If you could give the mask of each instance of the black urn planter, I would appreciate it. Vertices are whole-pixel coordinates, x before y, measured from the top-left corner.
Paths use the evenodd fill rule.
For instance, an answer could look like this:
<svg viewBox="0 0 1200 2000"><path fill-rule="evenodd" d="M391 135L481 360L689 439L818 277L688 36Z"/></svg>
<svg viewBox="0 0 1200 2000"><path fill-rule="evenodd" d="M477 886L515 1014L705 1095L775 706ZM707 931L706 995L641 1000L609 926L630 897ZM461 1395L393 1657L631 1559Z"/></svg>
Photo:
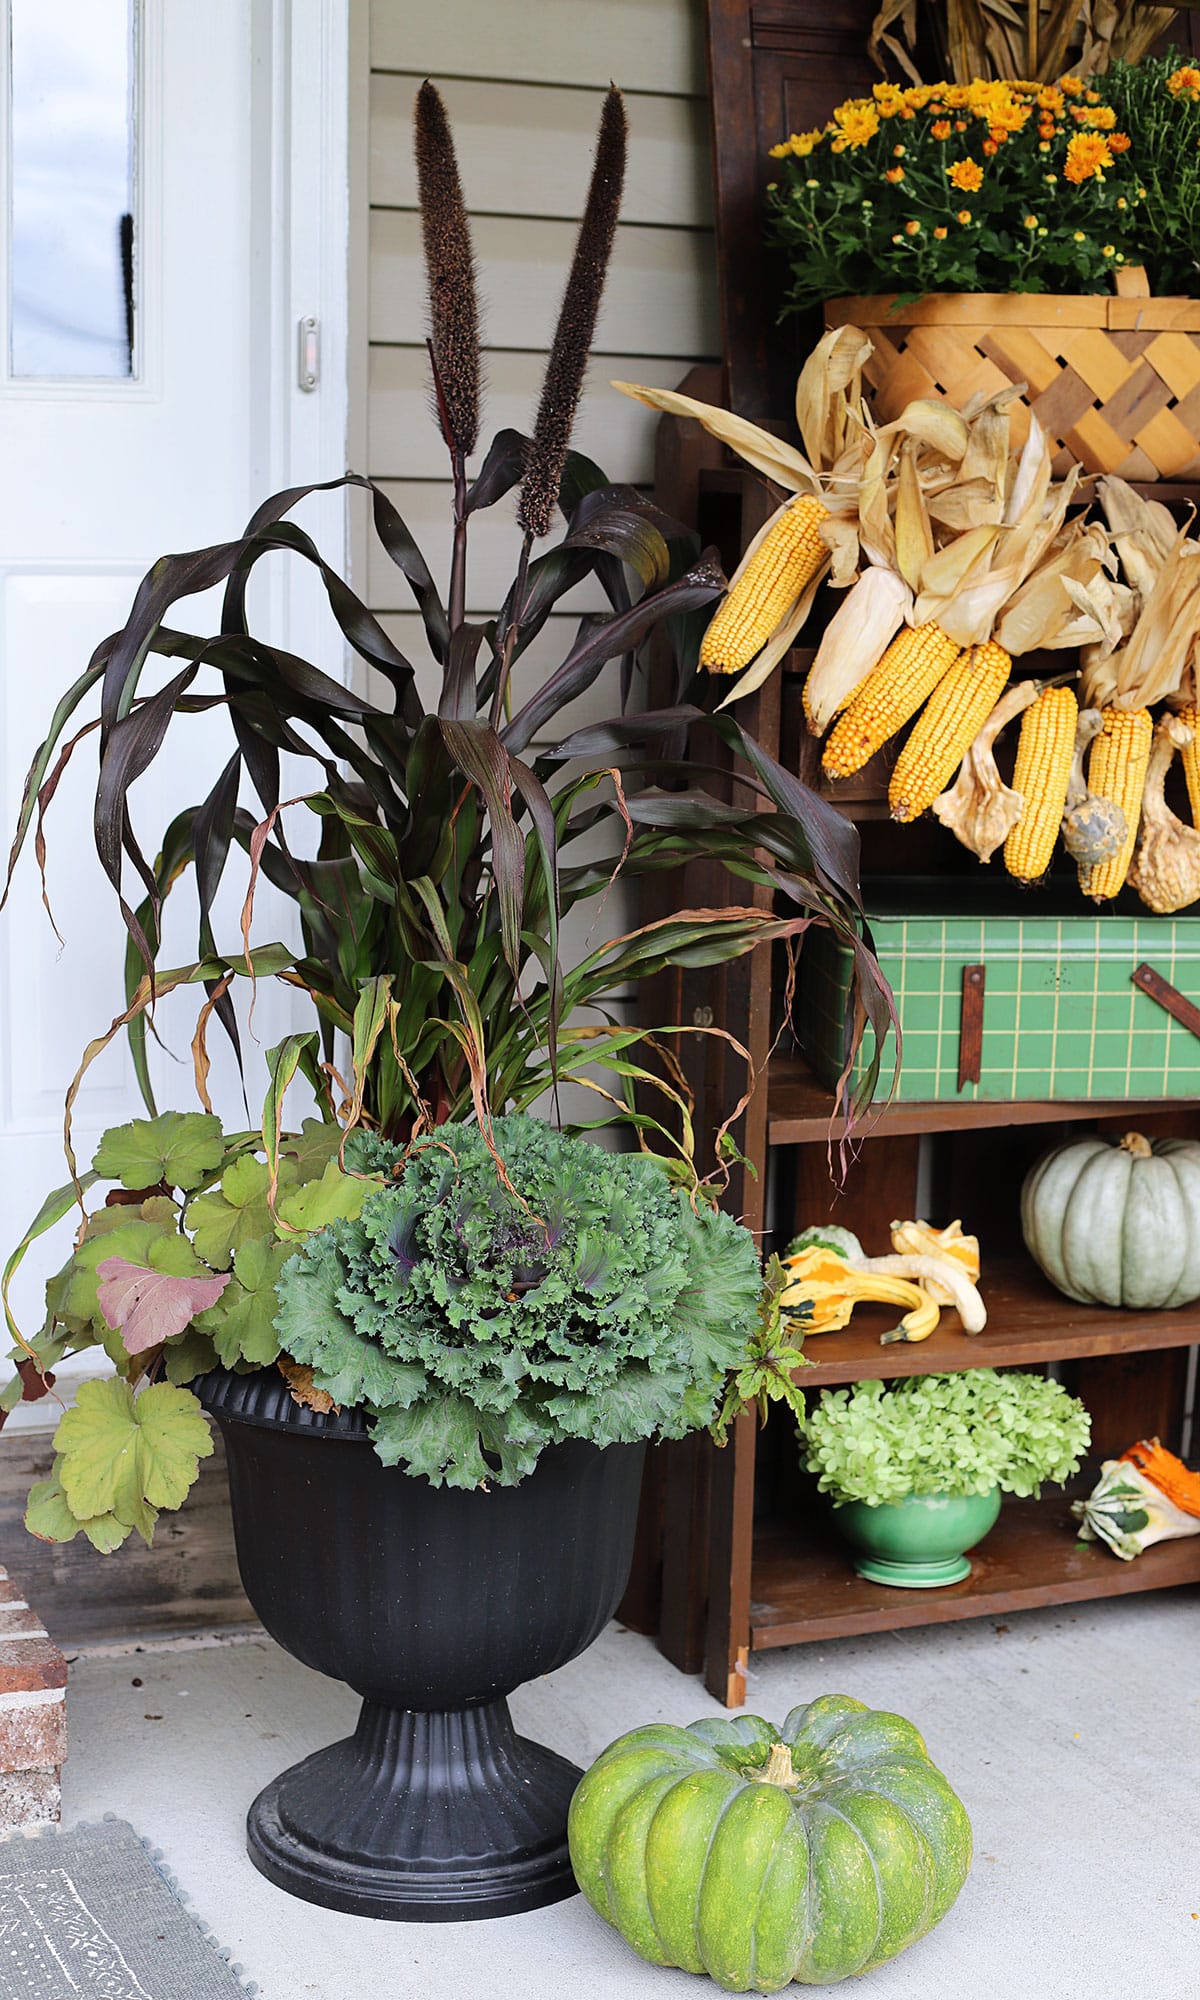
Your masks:
<svg viewBox="0 0 1200 2000"><path fill-rule="evenodd" d="M282 1889L323 1906L383 1919L433 1921L499 1916L540 1907L576 1892L566 1841L567 1809L581 1771L551 1750L515 1734L505 1697L522 1682L555 1669L587 1649L611 1616L625 1587L631 1559L644 1447L569 1443L545 1449L534 1472L517 1486L474 1491L440 1488L379 1462L358 1411L320 1415L298 1405L274 1370L244 1376L217 1370L195 1386L224 1433L238 1561L245 1591L268 1633L303 1663L351 1685L364 1699L355 1734L302 1760L268 1785L248 1811L248 1850L258 1869Z"/></svg>

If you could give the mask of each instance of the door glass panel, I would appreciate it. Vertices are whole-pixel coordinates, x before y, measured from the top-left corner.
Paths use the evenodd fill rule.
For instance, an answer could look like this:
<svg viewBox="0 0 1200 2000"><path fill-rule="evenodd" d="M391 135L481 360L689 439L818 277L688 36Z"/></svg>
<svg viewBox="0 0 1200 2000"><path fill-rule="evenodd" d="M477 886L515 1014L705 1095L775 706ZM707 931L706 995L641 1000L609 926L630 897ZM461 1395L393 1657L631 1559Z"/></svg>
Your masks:
<svg viewBox="0 0 1200 2000"><path fill-rule="evenodd" d="M13 377L128 378L134 371L135 0L10 0L10 370Z"/></svg>

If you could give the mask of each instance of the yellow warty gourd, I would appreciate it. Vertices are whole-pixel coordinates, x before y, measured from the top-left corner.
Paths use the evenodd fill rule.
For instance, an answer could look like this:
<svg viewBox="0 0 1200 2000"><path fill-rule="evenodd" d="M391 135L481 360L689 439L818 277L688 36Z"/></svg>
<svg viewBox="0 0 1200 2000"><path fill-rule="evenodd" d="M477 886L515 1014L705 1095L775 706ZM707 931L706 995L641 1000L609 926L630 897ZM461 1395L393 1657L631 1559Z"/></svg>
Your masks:
<svg viewBox="0 0 1200 2000"><path fill-rule="evenodd" d="M889 785L889 802L892 818L904 822L912 820L928 809L946 787L1004 688L1011 669L1011 656L993 641L964 649L935 687L898 758Z"/></svg>
<svg viewBox="0 0 1200 2000"><path fill-rule="evenodd" d="M1015 761L1012 784L1023 800L1021 818L1005 840L1004 864L1011 875L1026 882L1039 879L1049 866L1061 826L1072 768L1078 713L1077 699L1070 687L1046 688L1024 713Z"/></svg>
<svg viewBox="0 0 1200 2000"><path fill-rule="evenodd" d="M804 496L785 508L722 601L702 640L699 664L710 671L731 674L745 668L788 615L830 552L820 538L820 526L828 510L811 496Z"/></svg>
<svg viewBox="0 0 1200 2000"><path fill-rule="evenodd" d="M860 770L880 748L908 722L953 665L961 649L934 622L915 628L905 628L892 642L870 674L853 695L827 740L822 759L824 771L832 778L843 778Z"/></svg>
<svg viewBox="0 0 1200 2000"><path fill-rule="evenodd" d="M1179 721L1192 732L1192 739L1180 750L1181 763L1186 783L1193 826L1200 828L1200 706L1189 705L1178 711Z"/></svg>
<svg viewBox="0 0 1200 2000"><path fill-rule="evenodd" d="M1134 851L1153 738L1153 722L1147 709L1131 710L1111 707L1104 709L1102 727L1093 742L1088 765L1088 786L1091 793L1113 800L1125 815L1126 835L1121 847L1110 859L1078 871L1082 894L1099 902L1115 897L1125 882Z"/></svg>

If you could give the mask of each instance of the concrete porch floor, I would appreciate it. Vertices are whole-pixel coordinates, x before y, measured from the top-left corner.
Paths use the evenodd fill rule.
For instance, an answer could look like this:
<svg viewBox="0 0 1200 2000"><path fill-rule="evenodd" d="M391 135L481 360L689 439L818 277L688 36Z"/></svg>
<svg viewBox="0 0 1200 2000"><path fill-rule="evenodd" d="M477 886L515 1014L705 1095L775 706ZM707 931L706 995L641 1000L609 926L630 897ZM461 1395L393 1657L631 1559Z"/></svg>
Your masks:
<svg viewBox="0 0 1200 2000"><path fill-rule="evenodd" d="M1200 1991L1200 1600L1190 1591L1066 1609L772 1653L755 1659L749 1708L775 1719L821 1692L842 1692L913 1718L973 1817L977 1860L965 1890L941 1930L854 1989L876 2000L1132 2000L1193 2000ZM64 1823L117 1813L162 1850L191 1903L259 1986L261 2000L467 2000L555 2000L603 1992L606 2000L677 2000L719 1990L686 1974L647 1967L577 1898L526 1916L465 1925L388 1925L326 1912L287 1897L260 1877L244 1855L242 1817L253 1794L285 1765L351 1729L357 1704L346 1690L299 1666L260 1633L232 1639L79 1655L71 1669ZM647 1640L612 1626L587 1655L513 1697L516 1726L583 1764L625 1729L657 1718L682 1723L719 1710L697 1681L678 1675Z"/></svg>

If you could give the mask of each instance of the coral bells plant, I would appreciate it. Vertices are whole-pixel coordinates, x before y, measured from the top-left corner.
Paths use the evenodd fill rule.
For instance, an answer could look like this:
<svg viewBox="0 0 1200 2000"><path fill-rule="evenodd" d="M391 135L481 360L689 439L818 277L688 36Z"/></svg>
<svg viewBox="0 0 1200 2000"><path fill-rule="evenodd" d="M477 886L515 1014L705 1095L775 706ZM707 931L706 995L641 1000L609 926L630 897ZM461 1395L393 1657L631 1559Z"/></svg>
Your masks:
<svg viewBox="0 0 1200 2000"><path fill-rule="evenodd" d="M1054 86L998 81L901 87L881 82L870 97L844 102L824 129L793 135L771 150L781 169L768 194L772 233L789 258L792 279L785 310L801 310L830 297L897 292L907 299L932 291L1094 293L1111 285L1113 271L1138 248L1143 187L1137 153L1112 104L1078 78L1067 76Z"/></svg>

